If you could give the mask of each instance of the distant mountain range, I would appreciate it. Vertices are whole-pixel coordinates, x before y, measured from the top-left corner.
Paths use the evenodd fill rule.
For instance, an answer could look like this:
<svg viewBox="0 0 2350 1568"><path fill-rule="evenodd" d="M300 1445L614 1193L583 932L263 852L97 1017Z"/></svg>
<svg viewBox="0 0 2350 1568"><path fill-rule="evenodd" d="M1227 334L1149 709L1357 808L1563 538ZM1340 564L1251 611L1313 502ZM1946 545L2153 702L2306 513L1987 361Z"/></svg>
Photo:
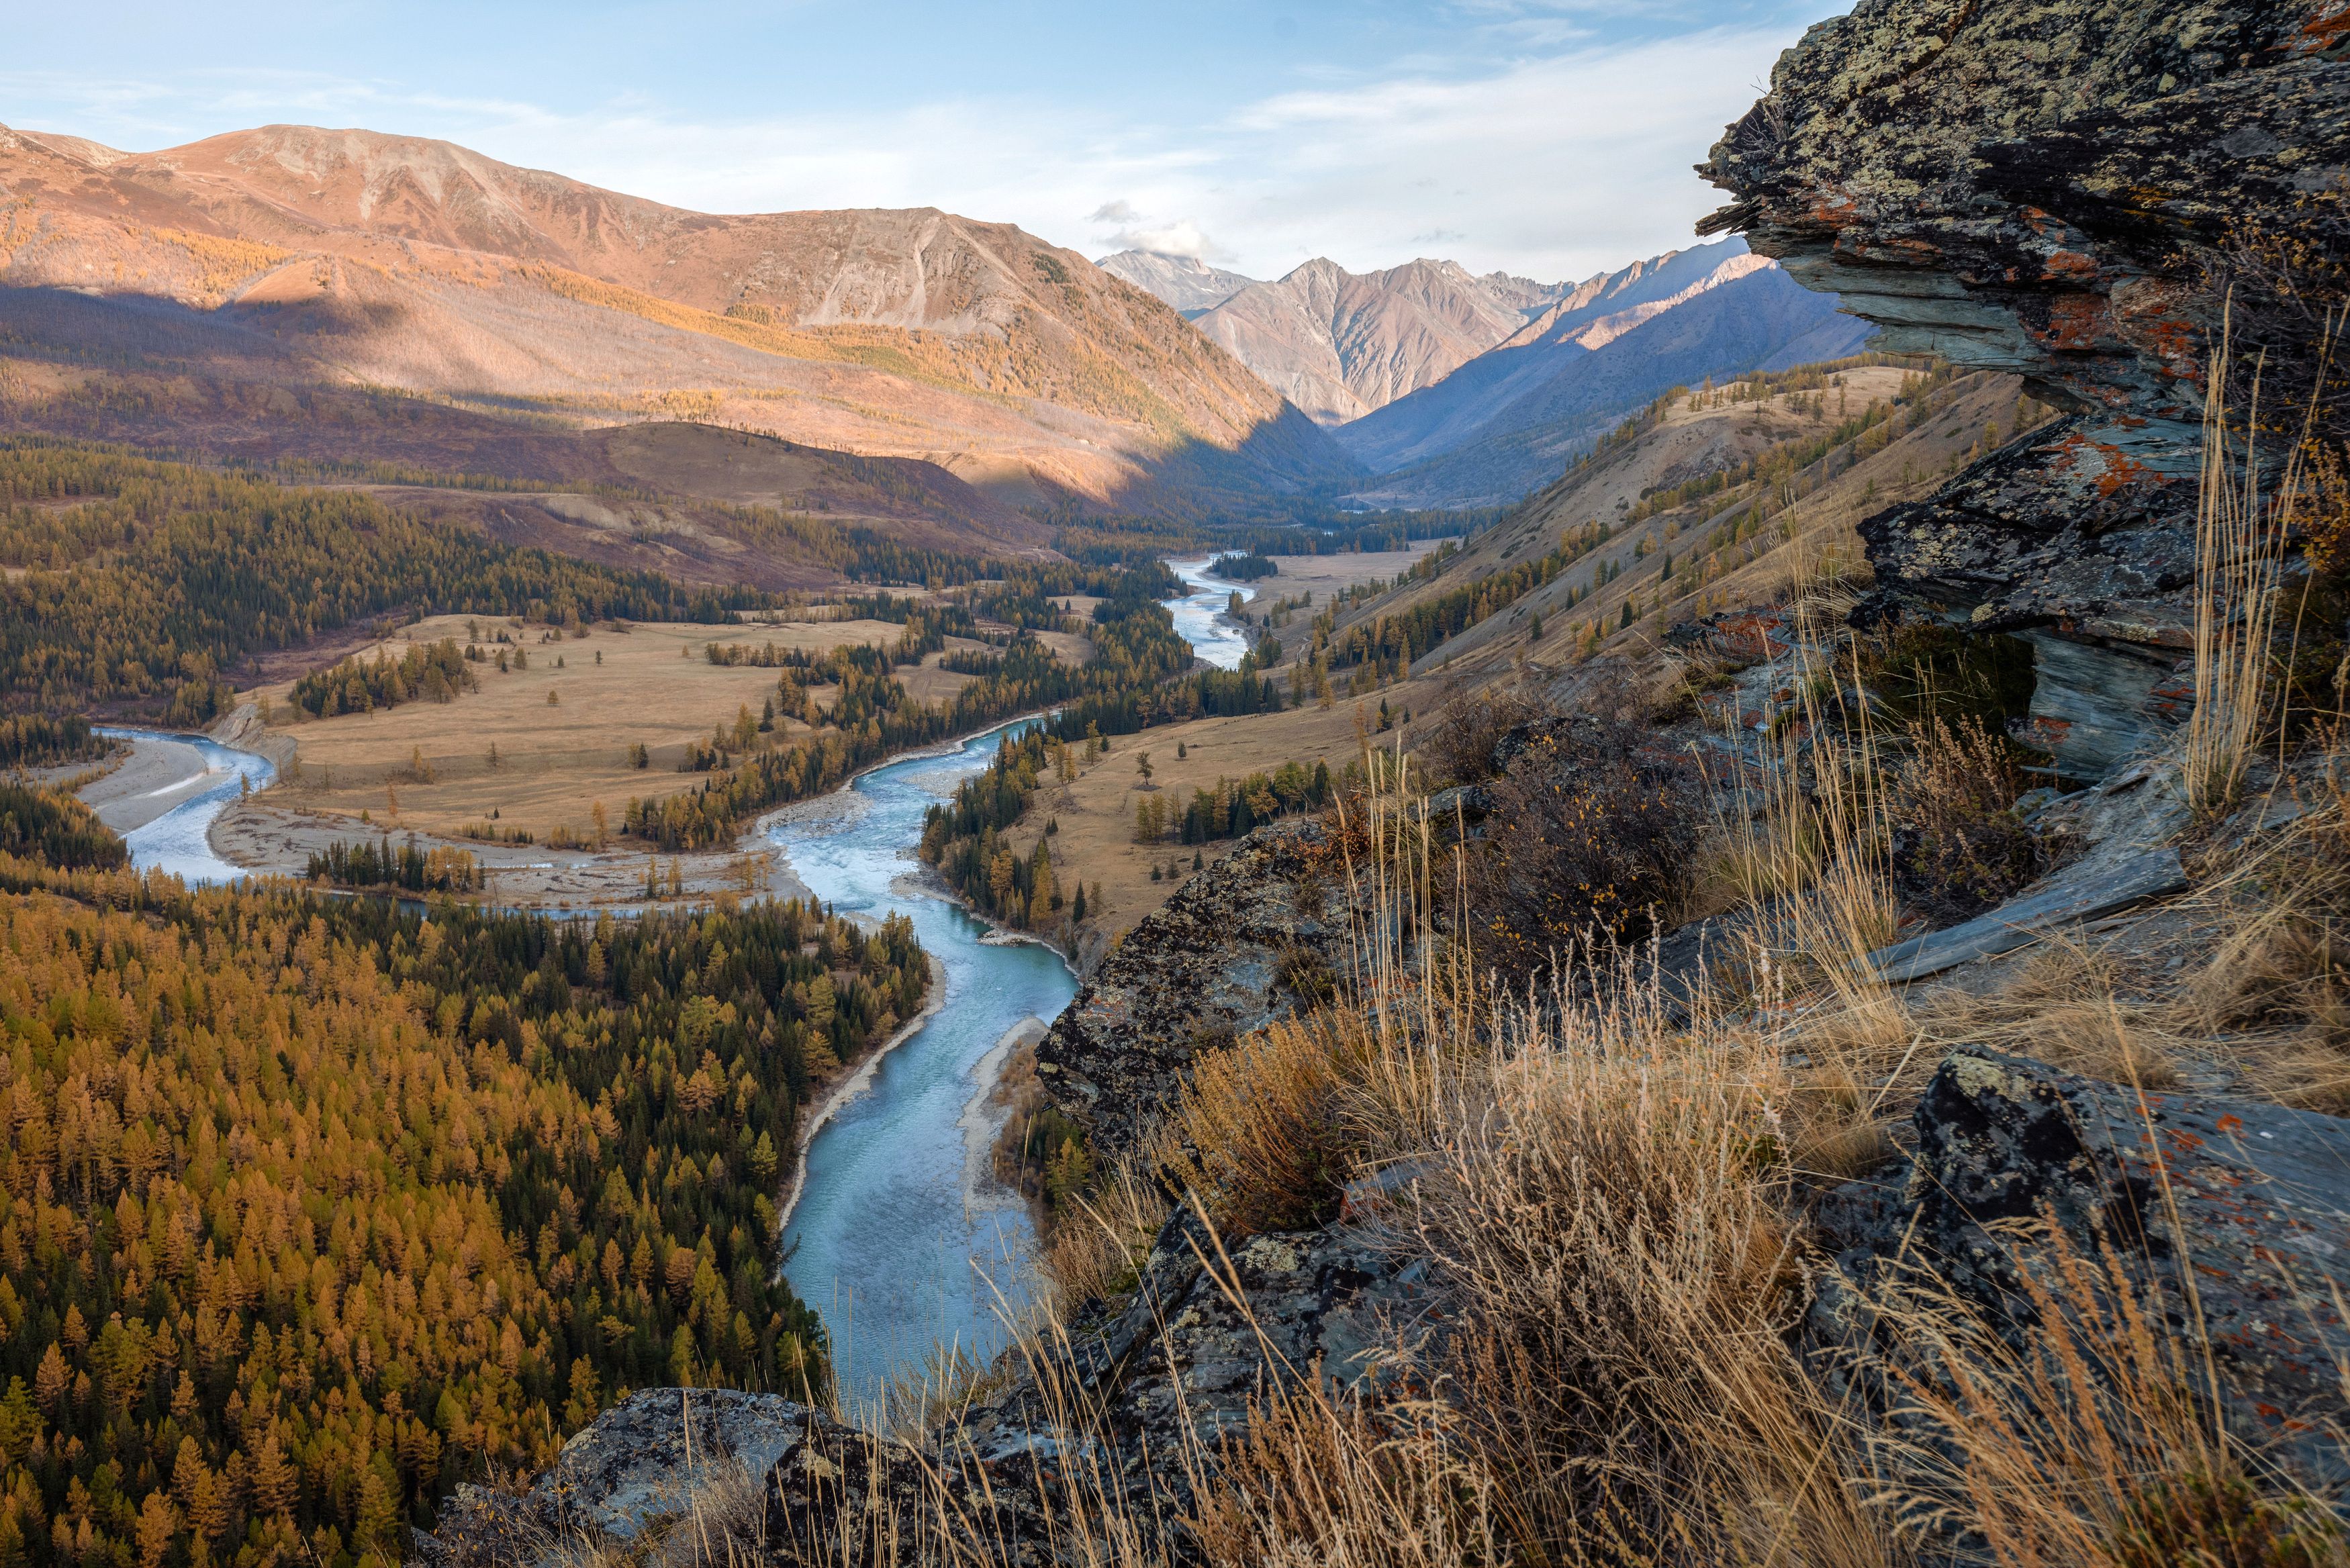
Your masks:
<svg viewBox="0 0 2350 1568"><path fill-rule="evenodd" d="M1380 505L1486 505L1535 490L1621 416L1671 385L1852 352L1870 330L1731 242L1670 254L1568 286L1424 259L1358 275L1320 257L1267 282L1188 259L1127 251L1097 265L1019 230L929 209L704 215L504 163L447 142L352 130L272 125L146 154L0 126L0 335L16 369L0 365L0 421L39 429L45 407L78 429L240 457L322 455L450 471L496 472L494 440L434 450L416 421L356 429L232 387L419 397L492 421L577 431L636 420L690 420L772 433L810 448L926 464L918 492L956 497L940 516L951 530L983 517L1003 542L1043 533L1029 518L1066 504L1138 511L1267 510L1267 495L1341 493Z"/></svg>
<svg viewBox="0 0 2350 1568"><path fill-rule="evenodd" d="M685 211L498 161L447 142L355 130L272 125L146 154L0 126L0 335L20 359L269 385L390 389L510 416L594 425L633 417L687 417L773 432L815 447L927 461L1002 502L1037 504L1070 500L1139 508L1292 490L1354 472L1330 438L1158 299L1016 228L927 209L714 215ZM264 446L284 431L256 415L237 439ZM207 397L208 418L234 401ZM160 424L140 439L177 439Z"/></svg>
<svg viewBox="0 0 2350 1568"><path fill-rule="evenodd" d="M1454 262L1422 259L1381 271L1356 275L1325 257L1308 261L1276 281L1256 282L1189 260L1129 251L1101 259L1102 268L1159 295L1310 417L1326 426L1341 425L1427 385L1508 337L1565 290L1499 273L1476 277Z"/></svg>
<svg viewBox="0 0 2350 1568"><path fill-rule="evenodd" d="M1332 434L1377 480L1353 497L1367 505L1429 506L1503 504L1542 486L1623 416L1674 385L1855 354L1874 332L1868 324L1837 313L1835 297L1809 292L1734 239L1657 256L1575 285L1546 285L1498 273L1477 276L1452 262L1423 260L1357 275L1319 258L1271 283L1245 284L1193 317L1194 324ZM1103 268L1151 289L1171 260L1130 251L1103 260ZM1191 262L1181 276L1204 299L1197 280L1211 273L1220 287L1244 281Z"/></svg>
<svg viewBox="0 0 2350 1568"><path fill-rule="evenodd" d="M1875 330L1869 323L1836 312L1835 297L1804 290L1778 267L1733 240L1666 254L1586 282L1505 341L1434 384L1391 402L1335 432L1361 462L1383 479L1357 493L1366 504L1387 505L1496 504L1539 489L1627 413L1673 387L1850 355L1860 351Z"/></svg>

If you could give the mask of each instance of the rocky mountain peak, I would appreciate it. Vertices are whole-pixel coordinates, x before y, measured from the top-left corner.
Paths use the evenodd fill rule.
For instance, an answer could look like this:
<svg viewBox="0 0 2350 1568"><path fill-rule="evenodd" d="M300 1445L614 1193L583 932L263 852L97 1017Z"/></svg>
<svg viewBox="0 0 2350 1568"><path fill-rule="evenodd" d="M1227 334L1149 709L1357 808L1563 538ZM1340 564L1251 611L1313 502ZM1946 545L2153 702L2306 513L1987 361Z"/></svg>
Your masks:
<svg viewBox="0 0 2350 1568"><path fill-rule="evenodd" d="M1149 292L1190 318L1213 307L1258 280L1212 265L1197 257L1131 249L1097 259L1099 268Z"/></svg>

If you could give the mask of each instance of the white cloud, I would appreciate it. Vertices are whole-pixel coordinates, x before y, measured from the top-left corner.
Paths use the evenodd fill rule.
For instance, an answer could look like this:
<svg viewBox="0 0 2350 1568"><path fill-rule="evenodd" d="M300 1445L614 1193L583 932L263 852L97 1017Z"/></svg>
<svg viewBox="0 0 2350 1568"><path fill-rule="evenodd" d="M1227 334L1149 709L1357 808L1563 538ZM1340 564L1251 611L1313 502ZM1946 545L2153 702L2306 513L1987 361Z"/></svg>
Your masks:
<svg viewBox="0 0 2350 1568"><path fill-rule="evenodd" d="M1222 257L1224 254L1190 217L1160 222L1133 209L1130 203L1121 201L1106 203L1092 214L1089 222L1119 225L1107 232L1097 232L1094 245L1106 250L1138 250L1168 256L1206 261Z"/></svg>

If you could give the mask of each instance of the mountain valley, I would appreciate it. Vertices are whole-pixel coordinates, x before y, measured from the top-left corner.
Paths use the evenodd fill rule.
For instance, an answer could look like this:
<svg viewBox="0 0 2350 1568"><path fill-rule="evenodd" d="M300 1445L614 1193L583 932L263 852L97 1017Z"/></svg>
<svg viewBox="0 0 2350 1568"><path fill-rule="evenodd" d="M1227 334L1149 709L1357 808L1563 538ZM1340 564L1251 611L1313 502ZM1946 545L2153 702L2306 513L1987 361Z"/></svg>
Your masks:
<svg viewBox="0 0 2350 1568"><path fill-rule="evenodd" d="M1498 273L1475 277L1456 264L1425 260L1359 275L1316 258L1274 282L1233 287L1214 304L1190 311L1201 329L1320 424L1378 480L1348 491L1347 504L1377 508L1472 507L1510 504L1542 485L1618 419L1669 387L1843 358L1859 351L1874 331L1731 240L1657 256L1573 286L1540 284ZM1171 302L1204 298L1181 261L1129 252L1103 261Z"/></svg>
<svg viewBox="0 0 2350 1568"><path fill-rule="evenodd" d="M1507 17L1403 6L1215 42L1214 67L1279 88L1216 117L1187 13L983 16L1053 75L1049 121L945 16L893 10L882 86L811 47L792 90L822 67L874 101L822 151L913 171L789 188L1024 212L1132 247L1091 261L1021 226L924 205L702 213L410 135L274 124L145 152L0 127L0 1522L1 1568L2350 1568L2350 0L1871 0L1769 43L1768 83L1715 104L1689 63L1729 31L1658 16ZM1544 98L1534 135L1502 88L1594 59L1644 101L1704 97L1711 217L1525 236L1551 160L1607 201L1623 106ZM820 165L766 119L695 144L651 96L611 111L639 170L701 146L702 192ZM549 65L627 43L649 91L674 31L703 84L723 76L692 8L581 19ZM1330 261L1471 228L1461 255L1653 254L1567 283L1425 257L1358 273ZM1510 139L1502 198L1425 178L1462 115ZM1377 80L1335 46L1388 43L1510 51L1491 89L1423 52ZM1378 157L1376 212L1316 170L1344 136ZM946 50L958 97L925 119L914 69ZM1258 280L1211 257L1313 256Z"/></svg>

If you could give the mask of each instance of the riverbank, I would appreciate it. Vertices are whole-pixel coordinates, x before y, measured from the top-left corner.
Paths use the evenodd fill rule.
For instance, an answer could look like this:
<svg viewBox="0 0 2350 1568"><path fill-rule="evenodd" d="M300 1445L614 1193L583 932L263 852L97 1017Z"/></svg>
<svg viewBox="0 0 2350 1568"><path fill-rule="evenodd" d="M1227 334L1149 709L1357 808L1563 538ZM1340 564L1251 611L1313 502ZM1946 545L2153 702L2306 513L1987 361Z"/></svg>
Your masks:
<svg viewBox="0 0 2350 1568"><path fill-rule="evenodd" d="M938 957L930 956L930 981L922 1009L879 1045L845 1067L812 1116L804 1118L794 1137L793 1179L779 1211L778 1231L788 1227L805 1191L808 1169L807 1154L816 1137L845 1106L868 1088L882 1060L896 1048L916 1035L943 1007L949 976Z"/></svg>
<svg viewBox="0 0 2350 1568"><path fill-rule="evenodd" d="M1030 1015L1007 1031L972 1069L976 1088L958 1122L965 1152L964 1203L968 1211L983 1205L996 1207L1024 1203L1024 1194L1000 1178L997 1168L997 1149L1021 1104L1006 1076L1009 1064L1024 1052L1031 1053L1049 1031L1049 1022ZM1040 1217L1032 1204L1028 1214L1033 1227Z"/></svg>
<svg viewBox="0 0 2350 1568"><path fill-rule="evenodd" d="M144 826L220 782L220 773L211 765L192 738L185 739L141 736L122 742L128 752L109 772L76 792L107 826L122 835Z"/></svg>
<svg viewBox="0 0 2350 1568"><path fill-rule="evenodd" d="M378 822L299 805L282 789L255 791L227 799L203 826L199 854L218 861L208 880L249 875L304 877L312 857L336 846L375 845L389 836L400 845L470 853L488 875L482 902L559 915L693 908L723 896L814 899L815 894L772 846L773 829L784 822L829 822L846 828L864 807L855 784L879 769L958 755L971 737L962 737L869 763L831 792L763 812L739 835L731 849L665 855L639 844L598 850L490 843L420 830L393 811ZM234 776L206 744L259 759L254 776L274 775L289 764L296 738L262 724L257 708L248 702L203 736L142 732L125 740L125 753L105 776L77 792L109 825L124 833L148 826ZM650 900L645 895L649 869L657 870L664 894ZM985 734L1042 717L1040 711L974 732ZM678 894L666 894L671 867L677 872Z"/></svg>

